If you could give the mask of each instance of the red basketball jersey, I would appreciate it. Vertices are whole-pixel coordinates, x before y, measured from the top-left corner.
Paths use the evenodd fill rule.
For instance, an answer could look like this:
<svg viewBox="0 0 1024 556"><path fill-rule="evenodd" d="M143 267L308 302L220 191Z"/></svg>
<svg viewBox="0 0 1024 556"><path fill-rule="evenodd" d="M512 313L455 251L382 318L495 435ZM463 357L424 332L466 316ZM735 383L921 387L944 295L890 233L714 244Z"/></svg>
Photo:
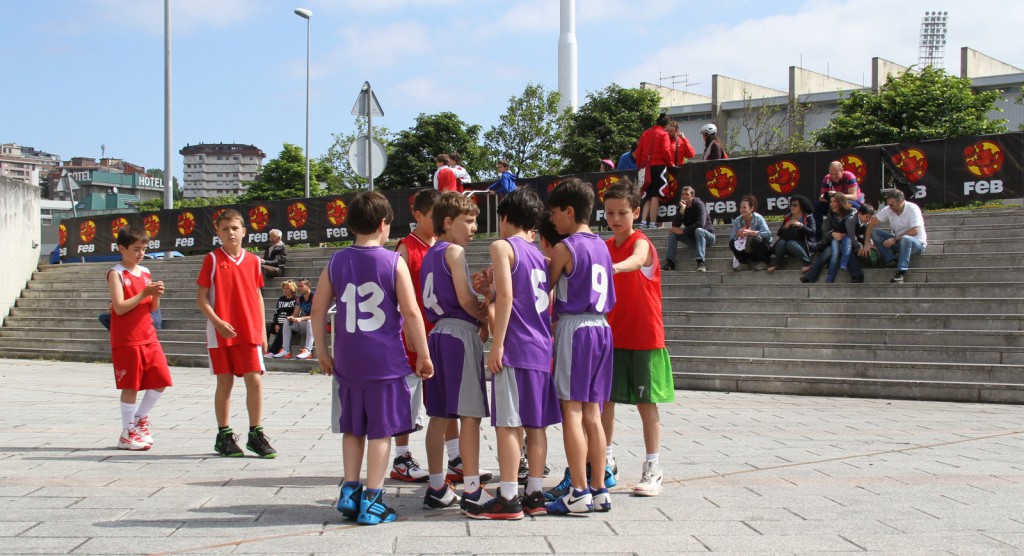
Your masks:
<svg viewBox="0 0 1024 556"><path fill-rule="evenodd" d="M142 345L157 341L157 334L152 322L151 312L152 296L147 296L133 309L122 315L118 315L115 311L111 311L110 320L110 335L112 348ZM135 270L138 274L131 272L119 263L107 273L116 272L120 280L124 299L129 299L141 293L151 281L151 276L147 268L142 266L136 266Z"/></svg>
<svg viewBox="0 0 1024 556"><path fill-rule="evenodd" d="M651 277L645 276L643 270L615 274L613 278L617 303L606 317L612 329L614 347L619 349L642 350L660 349L665 347L661 292L661 272L655 247L646 235L638 231L634 232L621 246L616 246L614 237L606 241L613 264L624 260L631 256L637 241L647 241L653 259Z"/></svg>
<svg viewBox="0 0 1024 556"><path fill-rule="evenodd" d="M241 256L234 258L221 247L207 254L203 262L197 281L198 286L210 288L209 299L217 316L231 324L237 335L233 338L225 338L217 333L211 321L207 323L207 343L210 348L239 345L259 345L263 343L264 323L264 309L260 290L264 282L258 257L243 250Z"/></svg>

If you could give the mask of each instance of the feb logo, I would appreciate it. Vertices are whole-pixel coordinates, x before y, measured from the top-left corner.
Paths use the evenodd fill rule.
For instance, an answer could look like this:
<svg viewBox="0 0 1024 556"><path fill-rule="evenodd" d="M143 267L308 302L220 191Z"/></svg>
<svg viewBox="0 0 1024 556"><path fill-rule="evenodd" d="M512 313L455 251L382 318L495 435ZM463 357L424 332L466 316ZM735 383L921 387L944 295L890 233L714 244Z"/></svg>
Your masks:
<svg viewBox="0 0 1024 556"><path fill-rule="evenodd" d="M94 239L97 229L94 221L90 220L80 224L79 237L85 243L90 243Z"/></svg>
<svg viewBox="0 0 1024 556"><path fill-rule="evenodd" d="M766 169L769 185L772 190L779 194L786 195L796 189L800 179L800 172L796 164L789 160L779 160L769 165Z"/></svg>
<svg viewBox="0 0 1024 556"><path fill-rule="evenodd" d="M675 197L678 190L678 184L675 175L671 172L667 172L667 181L666 185L662 189L662 196L666 199L672 199Z"/></svg>
<svg viewBox="0 0 1024 556"><path fill-rule="evenodd" d="M308 219L308 210L305 204L301 202L295 202L288 206L287 211L287 215L289 223L292 227L297 229L304 227Z"/></svg>
<svg viewBox="0 0 1024 556"><path fill-rule="evenodd" d="M867 169L863 159L855 155L844 155L839 160L843 167L843 171L848 171L854 174L859 184L863 182L867 175Z"/></svg>
<svg viewBox="0 0 1024 556"><path fill-rule="evenodd" d="M561 184L565 180L555 180L548 186L547 191L549 193L553 191L557 186Z"/></svg>
<svg viewBox="0 0 1024 556"><path fill-rule="evenodd" d="M340 199L335 199L335 200L328 202L326 206L326 212L328 220L333 226L341 226L346 221L348 209L345 203Z"/></svg>
<svg viewBox="0 0 1024 556"><path fill-rule="evenodd" d="M220 217L226 209L222 208L214 211L212 215L212 220L215 227Z"/></svg>
<svg viewBox="0 0 1024 556"><path fill-rule="evenodd" d="M196 220L194 214L188 210L179 214L177 218L177 229L180 235L184 236L188 236L192 234L196 225Z"/></svg>
<svg viewBox="0 0 1024 556"><path fill-rule="evenodd" d="M736 188L737 184L737 180L735 172L728 166L724 165L720 165L706 172L705 176L707 189L712 196L719 199L725 199L732 195Z"/></svg>
<svg viewBox="0 0 1024 556"><path fill-rule="evenodd" d="M600 180L597 184L597 196L599 200L603 203L605 194L608 188L612 185L620 180L620 176L610 176Z"/></svg>
<svg viewBox="0 0 1024 556"><path fill-rule="evenodd" d="M891 161L905 176L912 183L916 183L927 173L928 167L928 162L927 158L920 150L913 148L907 148L892 156Z"/></svg>
<svg viewBox="0 0 1024 556"><path fill-rule="evenodd" d="M112 236L116 239L119 233L122 228L128 225L128 220L123 217L115 217L111 222L111 228Z"/></svg>
<svg viewBox="0 0 1024 556"><path fill-rule="evenodd" d="M265 206L260 205L249 210L250 225L251 225L254 231L261 231L266 228L269 222L269 213Z"/></svg>
<svg viewBox="0 0 1024 556"><path fill-rule="evenodd" d="M993 141L989 140L982 140L964 149L964 162L968 171L975 176L981 178L988 178L992 176L1002 169L1005 162L1005 157L999 145Z"/></svg>
<svg viewBox="0 0 1024 556"><path fill-rule="evenodd" d="M160 230L160 218L155 214L150 214L144 218L144 227L148 235L151 239L156 238Z"/></svg>
<svg viewBox="0 0 1024 556"><path fill-rule="evenodd" d="M58 232L59 236L59 244L62 248L66 244L68 237L68 229L64 224L60 224Z"/></svg>

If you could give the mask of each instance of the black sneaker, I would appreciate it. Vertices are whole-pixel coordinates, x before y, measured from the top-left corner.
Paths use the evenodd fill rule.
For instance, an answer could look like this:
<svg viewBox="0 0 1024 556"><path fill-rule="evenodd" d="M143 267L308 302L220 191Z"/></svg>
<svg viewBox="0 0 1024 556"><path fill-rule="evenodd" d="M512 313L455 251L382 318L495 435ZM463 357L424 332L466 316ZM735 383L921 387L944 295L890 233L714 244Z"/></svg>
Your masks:
<svg viewBox="0 0 1024 556"><path fill-rule="evenodd" d="M897 262L896 260L886 261L885 266L887 268L896 268L897 266Z"/></svg>
<svg viewBox="0 0 1024 556"><path fill-rule="evenodd" d="M900 284L904 283L905 275L905 271L897 271L895 275L891 278L890 282L896 284Z"/></svg>
<svg viewBox="0 0 1024 556"><path fill-rule="evenodd" d="M474 519L499 520L517 520L524 518L524 509L520 502L519 495L510 500L503 496L499 495L487 501L481 505L473 505L464 510L467 517Z"/></svg>
<svg viewBox="0 0 1024 556"><path fill-rule="evenodd" d="M851 277L851 283L863 283L864 281L864 275L861 275L857 276Z"/></svg>
<svg viewBox="0 0 1024 556"><path fill-rule="evenodd" d="M439 490L435 491L428 486L424 500L423 505L425 509L440 509L447 508L460 503L461 501L459 497L456 493L454 487L451 482L446 481L445 485Z"/></svg>
<svg viewBox="0 0 1024 556"><path fill-rule="evenodd" d="M670 259L666 259L665 262L662 267L662 270L669 271L673 271L676 269L674 261Z"/></svg>
<svg viewBox="0 0 1024 556"><path fill-rule="evenodd" d="M453 483L460 483L464 481L463 465L461 455L448 461L448 470L446 476L446 480ZM480 469L478 471L481 483L485 483L489 481L493 478L493 473Z"/></svg>
<svg viewBox="0 0 1024 556"><path fill-rule="evenodd" d="M218 431L214 447L217 454L224 457L242 457L244 454L237 442L238 437L233 432L232 428L227 428Z"/></svg>
<svg viewBox="0 0 1024 556"><path fill-rule="evenodd" d="M529 472L529 467L526 458L521 457L519 464L518 471L518 484L523 485L527 484L528 480Z"/></svg>
<svg viewBox="0 0 1024 556"><path fill-rule="evenodd" d="M269 440L264 433L262 426L257 426L255 429L249 432L246 448L255 453L259 457L269 459L276 458L277 454L276 450L269 444Z"/></svg>
<svg viewBox="0 0 1024 556"><path fill-rule="evenodd" d="M706 272L707 270L705 262L698 260L697 263L696 271L699 272Z"/></svg>
<svg viewBox="0 0 1024 556"><path fill-rule="evenodd" d="M546 499L542 491L537 491L533 493L525 495L521 498L521 503L524 513L531 516L538 515L544 515L547 513L546 506Z"/></svg>
<svg viewBox="0 0 1024 556"><path fill-rule="evenodd" d="M465 515L469 516L472 512L477 511L489 502L494 497L481 486L477 490L471 493L463 492L460 501L460 509Z"/></svg>

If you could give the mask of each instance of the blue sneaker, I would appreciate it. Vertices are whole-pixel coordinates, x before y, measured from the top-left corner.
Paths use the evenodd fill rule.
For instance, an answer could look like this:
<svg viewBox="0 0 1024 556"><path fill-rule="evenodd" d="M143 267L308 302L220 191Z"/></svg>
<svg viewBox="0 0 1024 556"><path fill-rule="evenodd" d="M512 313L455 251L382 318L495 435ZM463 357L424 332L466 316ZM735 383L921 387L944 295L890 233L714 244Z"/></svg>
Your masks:
<svg viewBox="0 0 1024 556"><path fill-rule="evenodd" d="M556 486L544 493L544 497L548 502L552 502L563 497L572 490L572 485L570 477L570 472L567 467L563 478Z"/></svg>
<svg viewBox="0 0 1024 556"><path fill-rule="evenodd" d="M345 517L349 519L356 519L359 513L363 490L363 484L356 482L347 482L342 485L337 505L337 509Z"/></svg>
<svg viewBox="0 0 1024 556"><path fill-rule="evenodd" d="M617 484L617 465L606 465L605 472L604 482L606 488L614 488ZM614 464L614 458L612 463Z"/></svg>
<svg viewBox="0 0 1024 556"><path fill-rule="evenodd" d="M383 501L384 489L372 491L368 488L364 493L360 503L360 510L358 516L358 523L364 525L375 525L381 523L394 522L397 518L397 514L394 509L387 506Z"/></svg>
<svg viewBox="0 0 1024 556"><path fill-rule="evenodd" d="M610 511L612 507L610 495L607 488L603 488L596 491L592 491L593 507L592 505L594 511L605 512Z"/></svg>
<svg viewBox="0 0 1024 556"><path fill-rule="evenodd" d="M550 515L566 515L572 513L586 513L592 511L594 507L593 497L589 488L585 488L582 490L571 489L571 491L564 496L546 505L546 512Z"/></svg>

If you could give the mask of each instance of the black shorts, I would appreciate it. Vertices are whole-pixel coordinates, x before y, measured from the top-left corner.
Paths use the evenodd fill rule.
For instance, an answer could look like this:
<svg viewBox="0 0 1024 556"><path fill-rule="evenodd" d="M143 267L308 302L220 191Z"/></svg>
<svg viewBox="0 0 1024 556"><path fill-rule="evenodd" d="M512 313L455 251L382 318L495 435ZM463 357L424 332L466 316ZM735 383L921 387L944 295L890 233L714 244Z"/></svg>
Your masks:
<svg viewBox="0 0 1024 556"><path fill-rule="evenodd" d="M665 196L668 183L667 177L668 173L668 166L664 165L650 166L647 169L647 175L646 180L649 184L644 195L644 200L656 197L660 198Z"/></svg>

